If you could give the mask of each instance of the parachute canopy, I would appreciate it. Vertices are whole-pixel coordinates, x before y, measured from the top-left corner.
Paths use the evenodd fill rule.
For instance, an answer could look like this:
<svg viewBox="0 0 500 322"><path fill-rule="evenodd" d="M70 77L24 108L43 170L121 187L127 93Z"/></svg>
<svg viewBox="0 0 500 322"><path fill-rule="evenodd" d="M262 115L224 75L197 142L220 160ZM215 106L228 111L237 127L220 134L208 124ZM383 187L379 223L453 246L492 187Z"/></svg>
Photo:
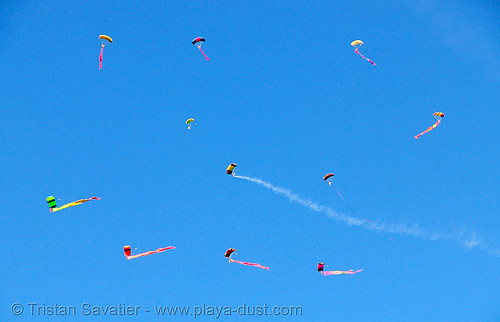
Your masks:
<svg viewBox="0 0 500 322"><path fill-rule="evenodd" d="M227 174L231 175L234 169L237 165L238 164L232 163L228 166L228 167L226 171Z"/></svg>
<svg viewBox="0 0 500 322"><path fill-rule="evenodd" d="M53 209L57 207L56 201L54 196L48 196L46 199L48 204L51 209Z"/></svg>
<svg viewBox="0 0 500 322"><path fill-rule="evenodd" d="M106 35L100 35L99 38L103 40L105 40L111 43L112 43L112 38Z"/></svg>
<svg viewBox="0 0 500 322"><path fill-rule="evenodd" d="M231 254L236 251L234 248L231 248L227 250L224 256L227 258L230 258Z"/></svg>
<svg viewBox="0 0 500 322"><path fill-rule="evenodd" d="M195 120L193 118L189 118L188 121L187 119L185 123L188 124L189 124Z"/></svg>
<svg viewBox="0 0 500 322"><path fill-rule="evenodd" d="M364 44L363 43L361 40L356 40L352 42L351 41L351 46L356 47L358 47Z"/></svg>
<svg viewBox="0 0 500 322"><path fill-rule="evenodd" d="M124 253L126 257L132 256L131 255L131 246L127 245L125 246L124 247Z"/></svg>
<svg viewBox="0 0 500 322"><path fill-rule="evenodd" d="M440 112L436 112L432 115L435 116L444 117L444 113Z"/></svg>
<svg viewBox="0 0 500 322"><path fill-rule="evenodd" d="M321 262L320 262L317 267L317 271L320 272L322 272L324 270L324 266L325 264Z"/></svg>
<svg viewBox="0 0 500 322"><path fill-rule="evenodd" d="M205 42L205 38L203 37L198 37L192 40L192 44L194 45L200 42Z"/></svg>
<svg viewBox="0 0 500 322"><path fill-rule="evenodd" d="M325 181L330 178L334 176L334 174L333 173L329 173L325 175L323 179L325 180L323 181Z"/></svg>

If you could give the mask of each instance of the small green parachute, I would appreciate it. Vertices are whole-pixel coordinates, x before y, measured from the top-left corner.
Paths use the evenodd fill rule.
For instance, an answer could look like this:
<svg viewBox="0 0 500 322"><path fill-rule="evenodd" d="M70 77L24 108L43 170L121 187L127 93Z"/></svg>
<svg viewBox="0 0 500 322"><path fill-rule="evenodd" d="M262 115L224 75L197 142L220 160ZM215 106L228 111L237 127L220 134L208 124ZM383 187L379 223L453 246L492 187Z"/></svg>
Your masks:
<svg viewBox="0 0 500 322"><path fill-rule="evenodd" d="M194 122L194 119L193 118L190 118L184 123L188 124L188 129L192 128L191 127L191 124L190 123Z"/></svg>
<svg viewBox="0 0 500 322"><path fill-rule="evenodd" d="M48 196L46 199L48 204L51 209L52 209L57 207L56 201L54 196Z"/></svg>

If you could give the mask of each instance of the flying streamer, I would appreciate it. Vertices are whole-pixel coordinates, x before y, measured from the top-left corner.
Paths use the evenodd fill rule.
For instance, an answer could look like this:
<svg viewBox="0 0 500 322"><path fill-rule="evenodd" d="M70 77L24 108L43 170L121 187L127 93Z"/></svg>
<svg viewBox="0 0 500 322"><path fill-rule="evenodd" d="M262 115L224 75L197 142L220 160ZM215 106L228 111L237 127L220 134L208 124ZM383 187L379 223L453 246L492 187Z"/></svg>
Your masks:
<svg viewBox="0 0 500 322"><path fill-rule="evenodd" d="M351 45L352 46L355 48L355 52L359 55L364 59L371 63L373 65L377 65L372 60L364 56L360 53L358 49L364 43L360 40L356 40L352 42Z"/></svg>
<svg viewBox="0 0 500 322"><path fill-rule="evenodd" d="M244 265L257 267L262 269L266 269L268 270L271 268L267 267L266 267L256 263L245 262L234 260L230 258L233 253L236 253L236 250L233 248L231 248L227 250L224 256L229 259L229 262L233 262L238 263Z"/></svg>
<svg viewBox="0 0 500 322"><path fill-rule="evenodd" d="M48 196L46 199L49 206L49 210L50 212L54 212L67 208L82 204L83 203L92 200L99 200L102 198L93 197L86 199L81 199L64 205L60 207L57 207L56 203L55 198L54 196Z"/></svg>
<svg viewBox="0 0 500 322"><path fill-rule="evenodd" d="M348 271L325 271L320 273L323 275L332 275L349 274L355 274L362 271L362 268L361 270L353 271L352 269Z"/></svg>
<svg viewBox="0 0 500 322"><path fill-rule="evenodd" d="M324 268L325 264L321 262L320 262L317 267L317 271L318 271L323 275L332 275L351 274L355 274L362 271L362 269L360 270L355 271L351 269L352 270L344 271L324 271Z"/></svg>
<svg viewBox="0 0 500 322"><path fill-rule="evenodd" d="M350 226L356 226L383 233L404 235L416 237L430 241L455 241L467 249L471 249L476 247L495 257L500 257L500 250L496 245L486 242L478 237L476 232L463 229L446 233L435 231L430 231L421 227L417 224L409 225L404 223L394 224L387 224L378 222L374 222L368 225L365 220L339 213L328 207L317 203L309 199L304 198L297 194L287 189L273 184L257 178L236 175L233 177L252 182L274 192L276 194L287 198L289 201L297 203L315 212L324 214L333 219Z"/></svg>
<svg viewBox="0 0 500 322"><path fill-rule="evenodd" d="M436 123L424 131L419 134L415 136L415 139L417 139L422 135L432 130L438 126L441 122L441 120L444 116L444 113L440 112L435 112L433 115L436 120L437 120Z"/></svg>
<svg viewBox="0 0 500 322"><path fill-rule="evenodd" d="M133 259L157 253L163 252L167 250L175 249L175 247L174 246L170 246L162 248L158 248L157 250L150 251L143 253L135 255L131 255L131 248L129 245L125 245L127 246L124 246L124 253L127 260Z"/></svg>

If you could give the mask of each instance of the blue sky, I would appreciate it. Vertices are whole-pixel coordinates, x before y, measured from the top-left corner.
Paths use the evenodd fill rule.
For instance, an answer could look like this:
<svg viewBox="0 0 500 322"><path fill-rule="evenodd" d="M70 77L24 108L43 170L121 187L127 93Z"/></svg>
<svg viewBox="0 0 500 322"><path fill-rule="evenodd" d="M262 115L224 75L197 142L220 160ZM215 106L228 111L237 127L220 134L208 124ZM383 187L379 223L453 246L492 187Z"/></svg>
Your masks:
<svg viewBox="0 0 500 322"><path fill-rule="evenodd" d="M258 306L302 306L303 314L296 320L363 321L494 321L500 319L500 284L499 158L500 84L499 5L493 1L351 1L267 2L148 1L133 4L115 0L106 2L8 1L0 3L0 96L0 172L3 207L0 313L2 321L49 320L57 317L30 315L28 303L76 307L81 320L81 303L102 306L126 304L149 309L163 305ZM225 169L230 162L238 163L237 174L259 179L298 195L294 201L259 184L225 175ZM60 204L95 195L103 199L50 214L44 197L55 195ZM128 243L136 253L174 245L177 249L126 262L122 249ZM239 250L234 259L270 266L270 271L230 263L222 256L230 246ZM332 270L365 269L356 275L320 276L315 269L320 260ZM104 48L103 70L98 70L99 33L113 37L114 42ZM416 141L413 137L434 123L433 112L445 112L441 125ZM322 177L329 172L336 173L332 183L355 210L354 215ZM357 38L365 42L359 51L377 63L374 67L354 53L350 43ZM203 48L211 61L207 62L190 40L198 36L207 38ZM379 229L366 225L348 225L346 216L371 220ZM10 313L12 303L21 303L26 310L20 318ZM149 321L156 317L141 310L133 319ZM275 316L232 317L219 318L269 320ZM190 131L184 123L190 116L197 121ZM169 317L184 321L193 317Z"/></svg>

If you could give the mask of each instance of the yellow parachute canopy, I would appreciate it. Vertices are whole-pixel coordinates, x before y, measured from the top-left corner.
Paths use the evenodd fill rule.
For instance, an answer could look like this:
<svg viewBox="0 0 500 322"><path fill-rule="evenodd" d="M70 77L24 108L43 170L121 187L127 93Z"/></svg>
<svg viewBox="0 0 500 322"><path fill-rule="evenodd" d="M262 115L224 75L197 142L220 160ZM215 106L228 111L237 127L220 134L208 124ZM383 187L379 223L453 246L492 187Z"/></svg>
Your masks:
<svg viewBox="0 0 500 322"><path fill-rule="evenodd" d="M436 112L432 115L435 116L444 117L444 113L442 112Z"/></svg>
<svg viewBox="0 0 500 322"><path fill-rule="evenodd" d="M356 40L352 42L351 45L352 46L354 47L360 45L358 46L363 45L363 42L360 40Z"/></svg>
<svg viewBox="0 0 500 322"><path fill-rule="evenodd" d="M191 127L191 124L189 123L191 123L195 120L192 118L190 118L184 123L188 124L188 131Z"/></svg>
<svg viewBox="0 0 500 322"><path fill-rule="evenodd" d="M100 35L99 38L105 40L106 40L111 43L112 43L112 38L106 35Z"/></svg>
<svg viewBox="0 0 500 322"><path fill-rule="evenodd" d="M227 167L226 173L230 175L232 174L234 169L237 165L238 164L232 163Z"/></svg>

